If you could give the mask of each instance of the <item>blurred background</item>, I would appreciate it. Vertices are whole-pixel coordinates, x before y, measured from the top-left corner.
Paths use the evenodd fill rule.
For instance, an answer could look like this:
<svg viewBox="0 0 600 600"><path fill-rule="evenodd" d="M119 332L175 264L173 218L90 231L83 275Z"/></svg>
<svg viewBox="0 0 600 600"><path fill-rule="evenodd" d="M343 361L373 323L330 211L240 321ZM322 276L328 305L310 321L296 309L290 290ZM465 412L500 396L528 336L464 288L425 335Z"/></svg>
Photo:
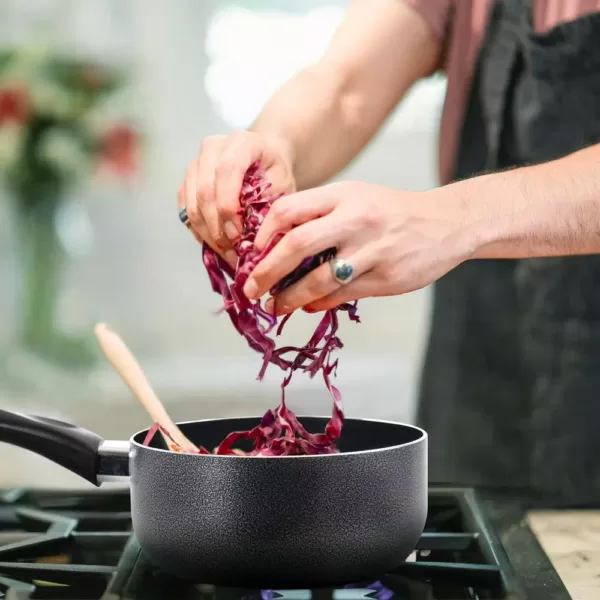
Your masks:
<svg viewBox="0 0 600 600"><path fill-rule="evenodd" d="M255 382L261 358L248 349L226 318L214 316L220 299L211 292L201 259L201 249L177 218L176 191L204 136L249 127L270 95L294 72L320 55L344 11L346 0L170 0L1 0L0 11L0 407L58 417L92 429L108 438L121 439L148 425L148 418L101 356L94 343L93 327L98 320L108 322L134 351L175 420L235 415L259 415L278 404L281 373L270 369L264 382ZM411 421L429 310L429 290L401 297L360 302L361 325L343 321L340 333L344 343L338 375L347 415ZM435 76L414 87L367 150L340 176L409 189L424 189L436 185L437 135L445 87L444 77ZM29 453L4 446L0 450L0 485L80 485L78 479ZM300 414L330 414L330 399L321 381L296 376L289 391L290 406ZM311 334L317 317L301 314L291 319L284 340L302 344Z"/></svg>

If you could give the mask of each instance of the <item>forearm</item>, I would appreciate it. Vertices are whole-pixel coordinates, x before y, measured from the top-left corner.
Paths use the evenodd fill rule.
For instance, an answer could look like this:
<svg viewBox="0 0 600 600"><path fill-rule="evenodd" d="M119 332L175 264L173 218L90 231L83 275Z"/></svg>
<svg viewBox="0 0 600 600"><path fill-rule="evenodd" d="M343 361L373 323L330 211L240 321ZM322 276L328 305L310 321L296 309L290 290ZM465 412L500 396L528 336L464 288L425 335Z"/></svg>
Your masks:
<svg viewBox="0 0 600 600"><path fill-rule="evenodd" d="M440 45L423 18L399 0L354 0L323 58L294 77L276 93L251 129L279 140L290 158L299 190L321 184L345 167L369 141L398 102L416 80L433 72L439 61Z"/></svg>
<svg viewBox="0 0 600 600"><path fill-rule="evenodd" d="M520 258L576 255L600 253L600 145L595 145L560 159L539 165L478 177L444 187L453 200L462 205L463 214L467 215L465 231L472 249L472 258Z"/></svg>
<svg viewBox="0 0 600 600"><path fill-rule="evenodd" d="M367 120L360 121L356 104L351 95L345 92L343 82L336 81L332 75L321 71L318 65L300 73L291 80L271 99L253 127L253 131L272 136L278 139L292 164L297 185L300 190L320 185L344 168L361 150L373 133L372 128L376 128L378 124L369 124Z"/></svg>

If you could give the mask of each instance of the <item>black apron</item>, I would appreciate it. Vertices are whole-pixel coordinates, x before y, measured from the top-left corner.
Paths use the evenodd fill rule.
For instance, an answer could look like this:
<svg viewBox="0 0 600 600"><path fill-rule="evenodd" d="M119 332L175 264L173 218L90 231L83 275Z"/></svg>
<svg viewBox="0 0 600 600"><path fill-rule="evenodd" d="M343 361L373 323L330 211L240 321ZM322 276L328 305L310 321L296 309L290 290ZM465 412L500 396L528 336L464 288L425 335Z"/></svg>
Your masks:
<svg viewBox="0 0 600 600"><path fill-rule="evenodd" d="M521 490L538 506L600 506L600 256L519 260L471 260L459 266L436 284L430 336L422 375L418 422L430 434L430 481L483 486L504 486ZM563 156L600 141L600 13L594 13L541 34L533 31L531 1L505 0L494 6L473 82L456 164L455 180L516 165L538 163Z"/></svg>

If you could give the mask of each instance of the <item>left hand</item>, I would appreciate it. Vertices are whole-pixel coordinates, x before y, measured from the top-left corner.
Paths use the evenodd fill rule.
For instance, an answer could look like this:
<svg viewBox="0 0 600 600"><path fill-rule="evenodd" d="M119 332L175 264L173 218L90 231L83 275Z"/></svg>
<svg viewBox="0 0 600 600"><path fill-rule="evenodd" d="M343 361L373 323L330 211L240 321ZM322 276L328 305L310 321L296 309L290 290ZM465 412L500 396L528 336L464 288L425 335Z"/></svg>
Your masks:
<svg viewBox="0 0 600 600"><path fill-rule="evenodd" d="M468 258L472 250L467 228L468 217L462 203L441 188L426 192L397 191L386 187L359 182L341 182L282 197L273 204L256 237L255 244L261 250L275 232L287 232L278 244L256 267L246 283L244 291L249 298L260 298L305 259L331 247L337 248L337 257L349 261L353 267L353 278L349 283L341 284L333 277L330 263L323 264L267 303L267 309L279 315L286 314L303 307L309 312L325 310L346 302L366 297L398 295L425 287Z"/></svg>

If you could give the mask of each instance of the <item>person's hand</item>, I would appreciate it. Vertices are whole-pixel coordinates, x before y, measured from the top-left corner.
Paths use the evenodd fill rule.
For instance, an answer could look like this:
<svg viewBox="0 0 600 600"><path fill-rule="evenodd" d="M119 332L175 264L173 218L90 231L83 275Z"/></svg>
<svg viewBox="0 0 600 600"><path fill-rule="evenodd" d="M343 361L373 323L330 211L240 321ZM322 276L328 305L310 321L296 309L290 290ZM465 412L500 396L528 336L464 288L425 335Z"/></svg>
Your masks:
<svg viewBox="0 0 600 600"><path fill-rule="evenodd" d="M205 242L234 266L237 258L231 244L239 237L242 230L241 218L237 213L239 206L239 195L244 174L252 163L259 161L268 181L272 184L273 193L289 193L295 190L290 153L283 141L247 131L241 131L228 136L221 135L208 137L203 140L199 154L187 167L185 179L178 191L179 210L187 209L188 226L199 242Z"/></svg>
<svg viewBox="0 0 600 600"><path fill-rule="evenodd" d="M284 315L304 306L308 312L325 310L346 302L366 297L396 295L425 287L469 257L471 252L467 214L463 204L440 188L429 192L407 192L359 182L343 182L332 184L280 198L273 204L256 237L256 246L261 250L275 232L287 232L272 250L255 268L245 285L244 291L249 298L259 298L268 292L276 283L293 270L306 258L332 247L337 248L337 257L350 262L353 267L353 279L341 285L334 277L329 263L323 264L268 302L267 310Z"/></svg>

